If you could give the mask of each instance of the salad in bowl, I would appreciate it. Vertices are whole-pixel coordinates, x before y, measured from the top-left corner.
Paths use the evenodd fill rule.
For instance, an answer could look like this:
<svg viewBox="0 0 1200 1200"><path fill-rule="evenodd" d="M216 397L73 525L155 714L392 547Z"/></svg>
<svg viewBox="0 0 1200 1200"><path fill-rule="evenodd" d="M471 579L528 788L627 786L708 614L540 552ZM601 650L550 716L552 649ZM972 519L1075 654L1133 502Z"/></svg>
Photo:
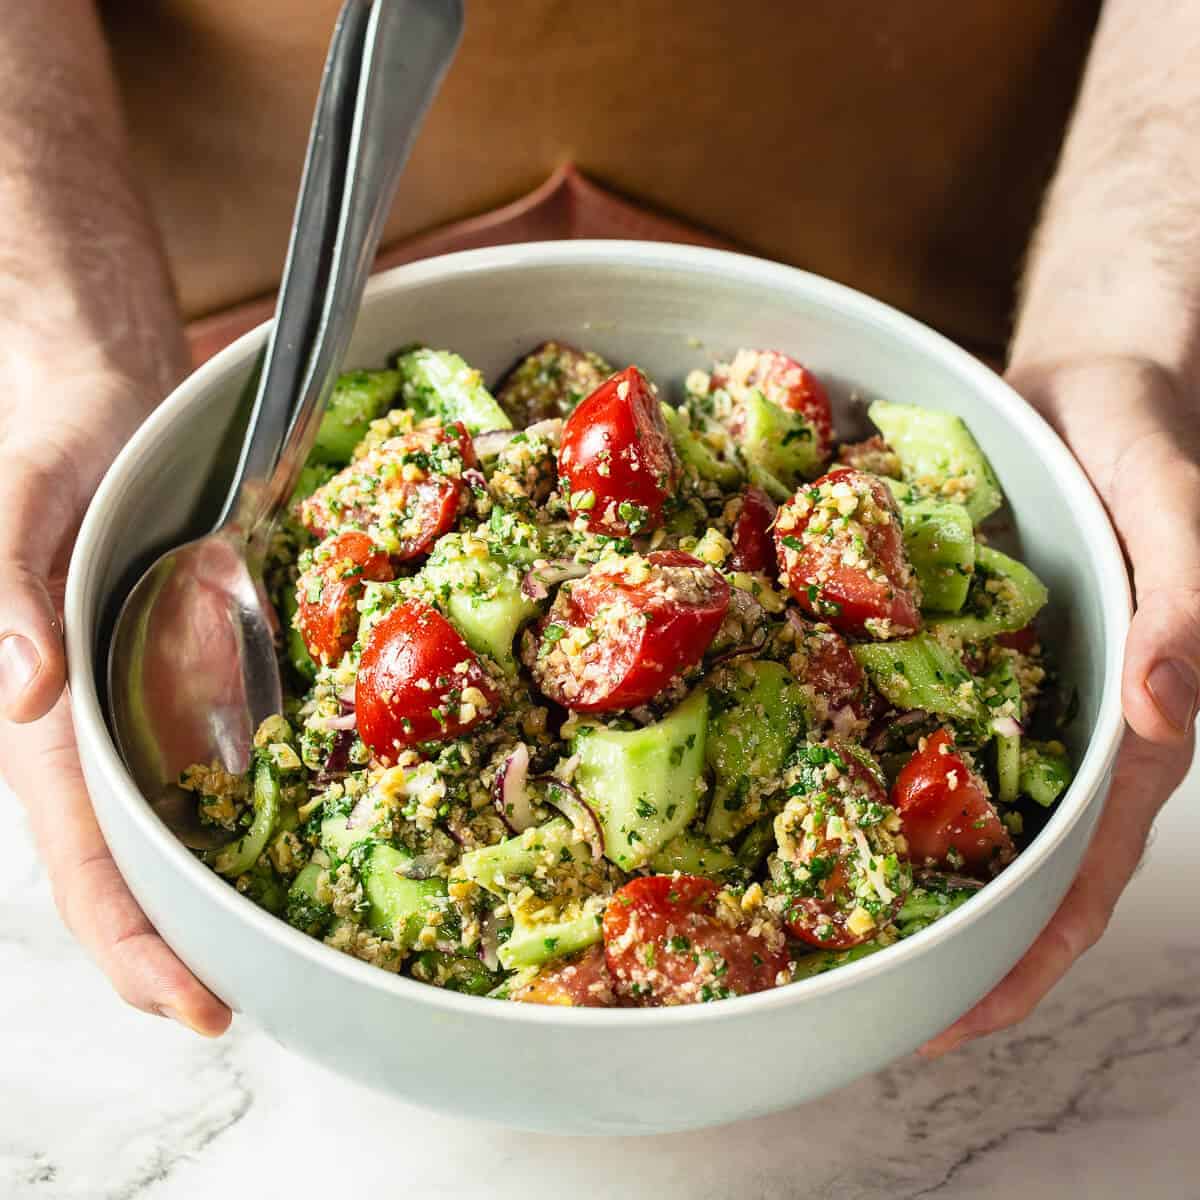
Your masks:
<svg viewBox="0 0 1200 1200"><path fill-rule="evenodd" d="M204 820L229 838L204 861L255 903L342 952L438 987L511 1001L595 1007L642 1007L706 1002L787 985L884 949L954 910L1008 866L1067 787L1072 771L1058 732L1069 716L1034 623L1048 592L1029 568L997 547L1003 498L991 465L959 416L881 399L868 408L875 435L839 443L822 380L786 354L749 348L679 380L659 381L564 344L543 343L521 360L493 390L454 352L415 346L384 367L341 377L291 507L275 538L266 578L279 618L288 703L259 729L246 778L198 762L182 776Z"/></svg>

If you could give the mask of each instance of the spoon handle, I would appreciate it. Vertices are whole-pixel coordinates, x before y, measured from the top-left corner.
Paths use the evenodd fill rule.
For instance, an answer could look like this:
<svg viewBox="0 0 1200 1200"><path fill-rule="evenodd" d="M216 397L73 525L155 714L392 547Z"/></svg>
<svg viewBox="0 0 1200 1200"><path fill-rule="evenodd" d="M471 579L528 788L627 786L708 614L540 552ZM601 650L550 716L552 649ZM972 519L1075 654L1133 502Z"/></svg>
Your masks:
<svg viewBox="0 0 1200 1200"><path fill-rule="evenodd" d="M323 112L326 87L323 83L289 257L289 267L306 253L300 226L307 225L308 173L315 162L337 169L339 154L326 151L325 128L346 147L336 179L342 190L332 202L314 182L313 199L334 214L336 225L320 224L328 270L307 262L296 280L309 288L304 313L306 337L293 342L280 341L280 352L292 362L280 369L279 379L291 384L288 394L266 392L274 346L270 347L257 416L265 419L260 450L258 421L243 453L243 462L255 471L241 471L222 524L234 525L247 541L251 560L262 553L279 510L287 502L311 445L351 337L365 287L401 175L421 121L456 50L463 24L462 0L346 0L325 73L331 100L329 116ZM351 123L345 125L345 98L332 73L342 45L348 47L365 13ZM277 330L289 304L290 273L280 297ZM299 317L289 329L301 328Z"/></svg>

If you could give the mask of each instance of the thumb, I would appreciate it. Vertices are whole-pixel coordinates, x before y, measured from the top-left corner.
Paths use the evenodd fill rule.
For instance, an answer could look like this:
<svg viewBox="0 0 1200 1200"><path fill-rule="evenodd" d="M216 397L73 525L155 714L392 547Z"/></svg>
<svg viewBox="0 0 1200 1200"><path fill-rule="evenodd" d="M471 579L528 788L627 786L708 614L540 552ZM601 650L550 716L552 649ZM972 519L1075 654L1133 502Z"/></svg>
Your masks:
<svg viewBox="0 0 1200 1200"><path fill-rule="evenodd" d="M0 715L14 722L28 722L43 716L54 705L65 684L65 659L60 623L48 586L48 575L63 547L64 535L75 521L68 495L74 491L73 481L48 477L47 473L11 463L6 479L0 485Z"/></svg>
<svg viewBox="0 0 1200 1200"><path fill-rule="evenodd" d="M1139 463L1135 479L1128 474L1114 482L1113 511L1133 567L1137 607L1127 641L1122 693L1125 716L1136 733L1148 741L1161 744L1179 743L1189 736L1200 704L1200 465L1179 450L1161 443L1151 462Z"/></svg>

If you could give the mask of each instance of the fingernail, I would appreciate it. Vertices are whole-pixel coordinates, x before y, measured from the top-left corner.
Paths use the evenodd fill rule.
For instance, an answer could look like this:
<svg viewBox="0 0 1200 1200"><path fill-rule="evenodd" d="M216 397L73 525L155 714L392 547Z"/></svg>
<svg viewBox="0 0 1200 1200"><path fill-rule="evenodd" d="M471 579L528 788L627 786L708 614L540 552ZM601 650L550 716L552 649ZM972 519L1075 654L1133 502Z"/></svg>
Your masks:
<svg viewBox="0 0 1200 1200"><path fill-rule="evenodd" d="M1190 729L1196 714L1198 700L1200 696L1200 683L1191 665L1179 660L1165 660L1156 664L1148 674L1147 687L1162 715L1173 725L1185 732Z"/></svg>
<svg viewBox="0 0 1200 1200"><path fill-rule="evenodd" d="M0 703L8 706L18 702L41 668L41 660L32 642L23 636L14 634L0 638Z"/></svg>

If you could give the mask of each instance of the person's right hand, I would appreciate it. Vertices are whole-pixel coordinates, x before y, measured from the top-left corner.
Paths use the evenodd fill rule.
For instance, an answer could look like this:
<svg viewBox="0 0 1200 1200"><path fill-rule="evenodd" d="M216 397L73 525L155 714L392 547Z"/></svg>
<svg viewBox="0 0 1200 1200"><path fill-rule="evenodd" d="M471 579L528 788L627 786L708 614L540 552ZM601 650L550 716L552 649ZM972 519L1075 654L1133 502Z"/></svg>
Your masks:
<svg viewBox="0 0 1200 1200"><path fill-rule="evenodd" d="M103 373L65 373L58 362L53 372L54 404L30 390L12 386L0 402L0 678L0 773L23 802L47 869L60 915L127 1002L144 1011L168 1016L205 1035L217 1036L228 1027L232 1013L190 973L156 933L119 875L93 813L78 760L70 710L64 690L65 662L61 631L61 599L70 550L85 508L108 464L146 411L125 381Z"/></svg>

